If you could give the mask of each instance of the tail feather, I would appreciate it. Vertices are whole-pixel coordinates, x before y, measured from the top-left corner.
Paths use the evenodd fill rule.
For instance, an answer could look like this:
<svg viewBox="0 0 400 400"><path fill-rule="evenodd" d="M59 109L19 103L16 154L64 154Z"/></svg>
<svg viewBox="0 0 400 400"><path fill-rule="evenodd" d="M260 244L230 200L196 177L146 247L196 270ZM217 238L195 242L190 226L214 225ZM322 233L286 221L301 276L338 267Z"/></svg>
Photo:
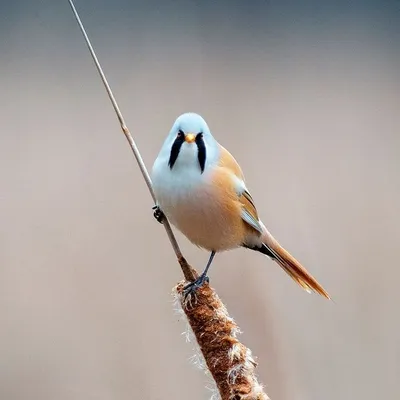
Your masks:
<svg viewBox="0 0 400 400"><path fill-rule="evenodd" d="M266 231L263 236L263 248L259 249L258 250L268 255L272 255L272 257L293 280L306 291L310 293L315 292L328 299L331 299L329 295L326 291L308 271L276 241L270 233Z"/></svg>

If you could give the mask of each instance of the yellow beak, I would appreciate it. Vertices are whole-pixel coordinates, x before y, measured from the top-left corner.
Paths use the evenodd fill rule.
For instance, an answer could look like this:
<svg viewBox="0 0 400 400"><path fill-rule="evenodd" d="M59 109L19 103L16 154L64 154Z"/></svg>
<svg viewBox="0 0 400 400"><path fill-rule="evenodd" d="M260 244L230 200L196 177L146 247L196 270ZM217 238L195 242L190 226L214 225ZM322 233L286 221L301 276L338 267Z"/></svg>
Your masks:
<svg viewBox="0 0 400 400"><path fill-rule="evenodd" d="M185 141L188 143L193 143L195 140L195 135L190 133L186 135L185 136Z"/></svg>

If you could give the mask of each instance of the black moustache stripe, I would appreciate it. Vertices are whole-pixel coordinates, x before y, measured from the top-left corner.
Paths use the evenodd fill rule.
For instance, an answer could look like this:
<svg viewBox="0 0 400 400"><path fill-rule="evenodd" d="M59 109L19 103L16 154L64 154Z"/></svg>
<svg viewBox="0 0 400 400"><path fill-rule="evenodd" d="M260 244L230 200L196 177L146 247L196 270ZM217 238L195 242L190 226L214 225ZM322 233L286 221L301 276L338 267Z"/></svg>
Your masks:
<svg viewBox="0 0 400 400"><path fill-rule="evenodd" d="M196 142L198 149L198 159L201 171L202 174L204 171L206 159L206 149L202 133L199 133L196 137Z"/></svg>
<svg viewBox="0 0 400 400"><path fill-rule="evenodd" d="M171 148L170 156L168 164L170 168L171 169L172 169L178 157L181 147L185 140L184 137L184 135L179 135L175 140Z"/></svg>
<svg viewBox="0 0 400 400"><path fill-rule="evenodd" d="M199 133L196 137L195 141L198 148L198 159L200 168L202 174L204 171L206 159L206 149L202 133ZM175 140L171 148L170 156L168 166L172 169L178 157L181 148L185 140L183 135L179 135Z"/></svg>

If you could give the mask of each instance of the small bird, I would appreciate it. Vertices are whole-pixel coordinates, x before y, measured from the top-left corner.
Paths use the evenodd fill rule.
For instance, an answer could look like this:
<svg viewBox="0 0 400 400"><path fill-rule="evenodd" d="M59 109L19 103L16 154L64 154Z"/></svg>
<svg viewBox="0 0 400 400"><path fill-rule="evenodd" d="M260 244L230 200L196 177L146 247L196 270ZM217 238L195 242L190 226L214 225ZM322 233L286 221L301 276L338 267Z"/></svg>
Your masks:
<svg viewBox="0 0 400 400"><path fill-rule="evenodd" d="M279 264L286 273L299 285L308 292L315 292L329 299L328 293L304 267L276 241L259 218L255 204L246 186L243 173L235 158L214 138L205 120L197 113L185 113L177 118L163 144L152 169L152 179L156 202L154 215L161 223L164 216L194 244L211 252L207 265L199 278L185 287L187 294L197 289L208 279L207 274L216 253L241 247L257 251L266 255Z"/></svg>

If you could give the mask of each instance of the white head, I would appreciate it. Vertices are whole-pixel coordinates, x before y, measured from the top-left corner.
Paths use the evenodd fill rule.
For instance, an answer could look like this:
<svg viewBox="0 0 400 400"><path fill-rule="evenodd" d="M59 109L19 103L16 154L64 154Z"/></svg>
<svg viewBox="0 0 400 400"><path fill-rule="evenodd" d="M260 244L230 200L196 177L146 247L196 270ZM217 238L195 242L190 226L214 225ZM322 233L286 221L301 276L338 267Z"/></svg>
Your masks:
<svg viewBox="0 0 400 400"><path fill-rule="evenodd" d="M197 170L200 175L211 165L215 164L219 158L219 148L218 144L212 135L206 121L199 115L195 113L185 113L178 117L174 123L162 147L158 157L158 162L165 163L165 166L169 168L171 172L189 168Z"/></svg>

